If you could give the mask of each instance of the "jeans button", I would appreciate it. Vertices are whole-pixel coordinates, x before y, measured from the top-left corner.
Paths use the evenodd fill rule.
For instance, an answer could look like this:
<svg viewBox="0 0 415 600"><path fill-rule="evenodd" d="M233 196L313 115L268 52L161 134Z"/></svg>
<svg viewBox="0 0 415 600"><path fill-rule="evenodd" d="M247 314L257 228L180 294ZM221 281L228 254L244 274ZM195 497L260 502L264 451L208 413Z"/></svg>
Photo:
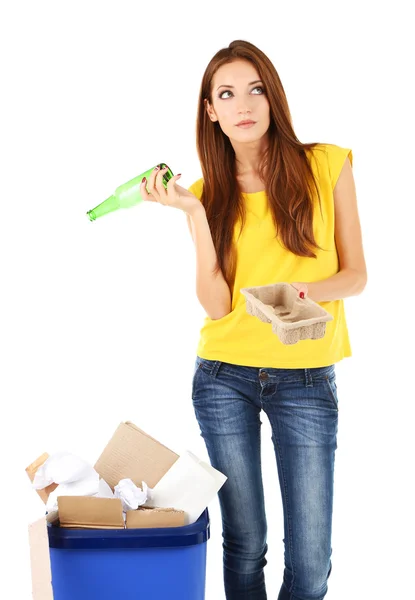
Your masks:
<svg viewBox="0 0 415 600"><path fill-rule="evenodd" d="M259 375L260 379L262 380L266 380L268 378L268 374L266 372L262 371L261 371Z"/></svg>

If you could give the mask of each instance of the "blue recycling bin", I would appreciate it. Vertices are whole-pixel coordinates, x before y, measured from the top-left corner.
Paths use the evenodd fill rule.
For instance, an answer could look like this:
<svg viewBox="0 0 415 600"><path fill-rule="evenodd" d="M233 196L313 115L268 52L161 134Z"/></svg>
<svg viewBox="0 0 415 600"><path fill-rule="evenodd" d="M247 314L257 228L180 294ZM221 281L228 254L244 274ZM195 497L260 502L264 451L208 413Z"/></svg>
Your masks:
<svg viewBox="0 0 415 600"><path fill-rule="evenodd" d="M48 532L54 600L113 600L117 598L121 600L136 600L140 598L155 600L205 600L207 541L210 537L210 526L208 508L195 523L179 527L131 529L70 529L48 524Z"/></svg>

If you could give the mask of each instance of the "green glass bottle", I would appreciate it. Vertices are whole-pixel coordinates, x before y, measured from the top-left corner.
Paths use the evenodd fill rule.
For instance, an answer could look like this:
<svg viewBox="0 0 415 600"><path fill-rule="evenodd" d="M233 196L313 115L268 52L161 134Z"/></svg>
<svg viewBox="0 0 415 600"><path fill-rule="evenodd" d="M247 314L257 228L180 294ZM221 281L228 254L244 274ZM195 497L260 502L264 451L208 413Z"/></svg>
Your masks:
<svg viewBox="0 0 415 600"><path fill-rule="evenodd" d="M116 188L115 192L107 199L86 213L91 222L102 216L121 208L128 208L140 204L143 200L141 196L140 189L141 181L145 176L147 179L147 184L150 176L154 169L153 167L138 176ZM165 188L167 187L167 182L173 177L173 173L166 163L160 163L158 166L162 169L166 168L169 170L163 175L162 182ZM149 190L146 185L147 192Z"/></svg>

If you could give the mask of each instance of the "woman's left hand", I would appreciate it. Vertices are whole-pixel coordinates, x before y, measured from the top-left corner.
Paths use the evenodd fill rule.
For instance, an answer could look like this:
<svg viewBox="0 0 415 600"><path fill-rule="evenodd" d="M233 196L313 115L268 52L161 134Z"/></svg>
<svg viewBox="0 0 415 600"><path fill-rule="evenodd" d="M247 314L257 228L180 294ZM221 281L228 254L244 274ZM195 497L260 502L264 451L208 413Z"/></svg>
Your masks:
<svg viewBox="0 0 415 600"><path fill-rule="evenodd" d="M296 282L291 284L298 292L298 297L304 299L302 298L306 298L308 295L308 287L306 283L300 283Z"/></svg>

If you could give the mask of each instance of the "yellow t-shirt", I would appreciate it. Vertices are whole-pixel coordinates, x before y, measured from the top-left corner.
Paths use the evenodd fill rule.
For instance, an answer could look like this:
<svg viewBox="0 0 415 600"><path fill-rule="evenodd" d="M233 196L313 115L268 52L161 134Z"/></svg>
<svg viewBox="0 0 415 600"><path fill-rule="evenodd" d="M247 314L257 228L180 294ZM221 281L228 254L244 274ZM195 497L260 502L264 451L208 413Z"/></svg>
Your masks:
<svg viewBox="0 0 415 600"><path fill-rule="evenodd" d="M247 206L246 223L237 242L237 261L234 288L233 286L231 312L216 321L206 317L201 332L196 354L202 358L221 361L243 366L285 368L307 368L327 366L351 355L351 351L343 300L330 301L318 303L335 318L326 324L326 336L317 340L302 340L292 345L284 345L272 331L272 326L247 313L245 297L240 292L241 288L266 285L278 282L312 282L328 278L339 271L339 263L334 234L334 210L333 191L346 157L353 164L352 150L331 144L318 144L308 154L319 188L322 211L316 202L313 225L316 242L325 250L315 250L317 258L300 257L285 249L275 236L276 232L265 191L242 194ZM201 198L203 186L203 178L193 183L189 189L196 197ZM235 231L240 229L236 222Z"/></svg>

